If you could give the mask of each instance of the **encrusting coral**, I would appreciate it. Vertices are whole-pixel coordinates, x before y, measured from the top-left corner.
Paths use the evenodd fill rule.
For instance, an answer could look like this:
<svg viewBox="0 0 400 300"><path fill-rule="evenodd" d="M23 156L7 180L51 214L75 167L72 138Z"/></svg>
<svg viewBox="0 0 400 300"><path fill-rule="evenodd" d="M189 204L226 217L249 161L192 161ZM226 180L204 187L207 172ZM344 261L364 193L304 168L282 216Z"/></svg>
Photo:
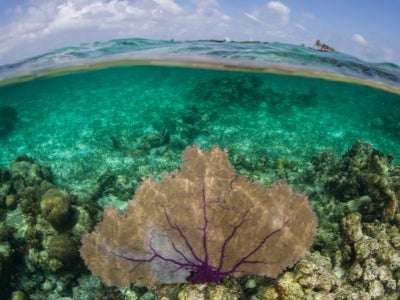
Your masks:
<svg viewBox="0 0 400 300"><path fill-rule="evenodd" d="M180 169L171 174L165 174L160 182L150 178L145 179L123 213L112 207L105 208L103 221L97 225L95 231L82 237L81 255L92 272L102 278L103 282L109 285L126 286L133 282L145 285L188 281L193 283L218 282L225 277L230 276L236 277L251 274L276 277L284 270L297 262L311 244L318 220L309 205L306 195L293 192L286 183L276 183L270 189L256 182L251 183L242 175L238 175L229 162L227 153L215 147L209 152L201 150L195 146L186 149L183 155L183 163Z"/></svg>
<svg viewBox="0 0 400 300"><path fill-rule="evenodd" d="M12 161L10 169L0 169L0 299L14 299L21 298L23 294L29 295L29 299L60 299L68 293L72 294L72 287L76 285L74 274L82 274L84 266L79 257L79 246L78 242L82 234L92 229L95 215L90 208L96 206L90 202L85 205L79 205L76 196L56 187L53 182L53 174L50 167L42 165L33 158L26 155L20 155Z"/></svg>

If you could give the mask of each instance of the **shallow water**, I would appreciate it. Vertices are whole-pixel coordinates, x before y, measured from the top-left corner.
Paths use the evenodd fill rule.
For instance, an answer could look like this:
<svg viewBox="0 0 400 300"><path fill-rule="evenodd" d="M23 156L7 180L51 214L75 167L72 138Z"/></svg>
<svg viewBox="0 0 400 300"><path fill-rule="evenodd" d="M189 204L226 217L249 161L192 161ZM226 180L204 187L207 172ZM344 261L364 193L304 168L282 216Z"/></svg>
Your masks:
<svg viewBox="0 0 400 300"><path fill-rule="evenodd" d="M363 85L299 76L292 76L270 73L257 73L165 66L133 66L108 67L85 72L81 71L7 85L0 88L0 106L10 106L16 110L18 117L14 128L0 137L0 165L6 168L10 161L19 154L25 153L48 165L53 169L58 184L70 190L83 192L91 187L98 177L108 171L131 175L133 169L138 177L171 170L179 164L180 154L187 145L198 144L205 148L217 145L228 148L231 155L238 155L254 161L264 156L271 165L278 157L294 161L304 167L313 154L331 147L338 153L342 153L357 140L362 140L373 144L375 148L399 158L400 129L397 116L400 112L400 96Z"/></svg>
<svg viewBox="0 0 400 300"><path fill-rule="evenodd" d="M370 253L367 261L376 261L391 275L380 279L387 295L395 295L398 284L398 192L399 169L391 166L392 158L383 155L358 140L373 144L374 148L394 157L393 166L400 163L400 73L398 67L390 64L370 64L340 53L323 53L303 47L283 44L195 42L159 42L134 39L114 41L61 49L14 64L0 67L0 167L1 173L0 236L3 240L0 262L0 297L9 298L14 291L22 290L32 299L54 299L64 296L72 296L76 299L93 299L109 292L86 269L77 254L81 235L90 230L100 218L102 206L115 205L122 209L134 193L144 176L153 175L159 179L163 172L169 172L180 166L182 153L187 146L197 144L205 150L217 145L227 149L232 166L251 180L258 180L268 185L275 181L286 181L296 190L307 193L320 222L310 251L312 256L302 261L308 271L318 265L322 269L307 275L318 277L316 285L305 287L313 296L321 290L319 281L326 283L326 273L339 283L327 288L333 298L343 293L362 298L371 287L369 278L348 279L344 274L351 274L354 265L359 266L367 275L371 267L358 257L354 243L348 239L349 232L363 232L365 241L378 240L382 248L373 253L369 244L358 246ZM42 169L36 163L30 170L25 163L30 159L22 158L17 169L9 173L10 162L20 154L25 154L50 167L54 174L54 186L65 190L72 196L73 215L69 230L55 228L41 209L42 194L53 186L46 182L49 177L39 173L41 187L35 181L24 184L20 182ZM58 236L75 239L67 243L75 269L70 271L70 256L57 267L59 257L50 244ZM242 296L262 293L264 287L277 282L262 279L254 290L243 287ZM148 290L132 287L133 295L145 295ZM341 156L353 145L352 150L341 159L326 149L331 149ZM359 212L363 222L375 221L368 225L355 222ZM350 226L350 222L360 226L356 231ZM391 214L386 220L384 211L389 209ZM175 287L176 294L181 287Z"/></svg>

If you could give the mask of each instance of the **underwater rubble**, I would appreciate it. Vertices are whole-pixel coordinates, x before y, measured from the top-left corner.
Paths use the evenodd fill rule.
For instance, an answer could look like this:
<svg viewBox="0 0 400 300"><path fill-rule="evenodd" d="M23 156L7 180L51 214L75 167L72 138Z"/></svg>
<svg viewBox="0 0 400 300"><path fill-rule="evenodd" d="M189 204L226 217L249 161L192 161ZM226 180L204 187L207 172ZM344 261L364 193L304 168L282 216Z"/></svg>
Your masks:
<svg viewBox="0 0 400 300"><path fill-rule="evenodd" d="M400 167L392 165L393 158L375 149L368 143L358 141L341 156L328 149L313 156L307 166L296 166L284 160L269 163L255 159L248 159L252 164L239 157L233 158L233 163L248 174L262 172L254 168L259 165L263 173L268 168L272 169L270 181L286 181L296 189L307 194L319 221L313 245L294 267L290 268L274 279L251 275L238 278L226 278L221 283L189 284L166 284L144 287L133 284L130 288L122 289L104 286L98 278L91 275L79 255L80 239L84 233L91 232L96 224L101 221L102 209L98 202L102 195L113 193L116 198L124 198L131 194L135 187L117 174L104 174L87 199L81 199L71 191L66 191L57 187L50 167L42 165L33 158L23 155L17 157L10 163L10 168L0 170L0 299L208 299L398 299L400 291ZM165 132L157 143L162 145L168 137ZM150 146L154 139L146 139Z"/></svg>

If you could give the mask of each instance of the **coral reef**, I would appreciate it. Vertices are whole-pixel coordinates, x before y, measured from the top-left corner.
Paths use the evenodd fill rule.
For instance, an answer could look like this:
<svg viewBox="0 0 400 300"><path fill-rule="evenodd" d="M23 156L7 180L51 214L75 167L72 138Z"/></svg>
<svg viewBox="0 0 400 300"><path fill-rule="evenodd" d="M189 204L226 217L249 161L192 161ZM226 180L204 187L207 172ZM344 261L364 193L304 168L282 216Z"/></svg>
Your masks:
<svg viewBox="0 0 400 300"><path fill-rule="evenodd" d="M41 196L40 205L41 214L54 228L59 229L69 223L72 212L71 201L71 196L66 192L57 188L53 188L48 190Z"/></svg>
<svg viewBox="0 0 400 300"><path fill-rule="evenodd" d="M325 202L329 199L335 202L332 213L337 215L334 219L342 217L344 212L352 212L359 211L365 221L373 221L376 219L390 221L394 219L399 211L400 187L399 182L400 168L392 166L392 157L374 149L370 144L358 140L340 159L330 151L314 156L312 165L308 170L306 177L306 181L320 187L321 190L308 191L309 194L318 193L321 201ZM327 210L327 205L321 207ZM341 200L342 204L336 202ZM324 214L327 218L326 210Z"/></svg>
<svg viewBox="0 0 400 300"><path fill-rule="evenodd" d="M256 178L261 174L269 174L268 182L290 175L290 182L298 189L307 193L319 220L312 245L294 266L289 268L274 279L245 272L237 277L220 278L220 282L199 284L185 283L138 286L136 281L125 289L105 286L100 280L89 273L79 255L80 237L89 232L97 222L101 221L102 210L97 203L115 198L128 198L132 193L137 183L113 172L101 177L87 200L77 198L70 193L55 186L52 171L24 154L11 161L11 168L0 170L0 299L7 299L88 299L279 299L398 299L400 282L400 212L398 206L400 179L398 167L392 165L392 158L376 150L369 144L359 141L340 157L330 149L314 155L308 168L294 164L283 156L271 161L265 156L243 157L238 149L234 149L231 158L233 165L250 178ZM199 201L192 197L183 197L177 206L171 207L166 204L156 207L148 201L140 201L149 197L160 200L168 189L176 199L177 190L172 184L162 190L163 180L146 179L132 200L147 205L140 209L132 202L128 205L146 217L148 212L154 214L145 221L153 225L166 216L176 215L171 211L188 211L188 206L180 206L188 200L191 205ZM172 253L182 245L169 239L181 231L183 235L191 228L170 217L169 231L162 236L159 231L150 232L153 249L147 249L149 256L160 249L162 242L167 242ZM163 175L171 182L186 182L188 188L193 187L187 177L181 177L180 172L191 174L189 166L184 163L180 171L176 171L171 175ZM198 235L203 227L196 220L204 220L204 214L186 213L188 220L185 224L194 224ZM240 223L240 219L232 217L231 209L226 209L221 216L232 222L231 230ZM106 209L121 220L128 218L129 209L121 213L113 209ZM238 175L231 169L234 179L224 191L229 191L243 175ZM251 219L260 222L270 218L261 218L262 210L255 210L260 215ZM273 193L283 187L279 185L263 190ZM118 231L112 226L102 228L118 236ZM212 214L207 214L211 231L213 222L218 218L211 218ZM219 153L220 157L231 168L225 153ZM207 203L207 208L216 209L217 201ZM253 240L248 233L244 242L250 245ZM222 176L226 170L223 166L215 171ZM193 276L193 272L183 274L182 278ZM129 229L126 240L133 240ZM229 202L230 197L221 197L217 198ZM261 226L252 224L252 232ZM253 188L260 183L246 183ZM214 186L223 187L219 179ZM271 259L271 253L267 253L264 258ZM156 215L161 206L163 213ZM235 254L240 247L234 246ZM395 200L393 207L390 198ZM201 175L198 180L206 178ZM123 249L125 256L128 251Z"/></svg>
<svg viewBox="0 0 400 300"><path fill-rule="evenodd" d="M396 241L400 235L398 226L395 226L378 222L368 223L361 223L361 215L358 213L350 213L342 219L342 227L346 240L344 246L345 251L342 254L343 265L348 271L344 274L345 282L339 289L338 294L343 299L347 299L357 294L360 299L363 295L367 295L373 299L385 297L385 299L397 299L399 290L400 276L400 248Z"/></svg>
<svg viewBox="0 0 400 300"><path fill-rule="evenodd" d="M348 201L354 199L359 199L366 196L371 199L369 205L358 205L363 217L370 220L381 217L392 219L398 209L398 197L400 188L397 184L397 179L400 174L400 170L392 167L392 157L383 155L385 154L372 148L372 145L360 142L357 142L350 148L333 171L334 174L330 177L327 183L328 189L340 199L344 201ZM375 215L377 212L381 212L380 216Z"/></svg>
<svg viewBox="0 0 400 300"><path fill-rule="evenodd" d="M57 234L52 237L49 241L48 249L49 257L53 258L61 262L64 265L71 264L75 263L78 256L77 246L77 242L73 240L70 236L63 234Z"/></svg>
<svg viewBox="0 0 400 300"><path fill-rule="evenodd" d="M344 238L341 243L342 252L338 249L331 258L316 251L311 252L300 260L293 270L284 273L273 283L259 290L255 299L387 299L398 299L398 295L400 275L400 253L394 242L395 237L399 237L399 229L395 226L384 225L378 222L372 223L360 223L361 216L357 213L352 213L342 218L341 228Z"/></svg>
<svg viewBox="0 0 400 300"><path fill-rule="evenodd" d="M191 95L197 99L201 99L202 102L212 106L222 106L238 104L250 106L252 107L260 103L264 98L262 84L263 86L263 79L261 76L251 75L239 75L237 76L229 76L219 77L200 83L191 91Z"/></svg>
<svg viewBox="0 0 400 300"><path fill-rule="evenodd" d="M25 155L20 155L11 162L10 170L5 169L1 171L0 186L1 211L0 220L0 299L45 299L66 296L75 280L73 275L84 272L84 266L79 258L78 246L81 235L91 229L94 223L92 214L85 210L82 202L78 207L76 197L63 190L56 188L53 182L53 176L50 168L39 164L32 158Z"/></svg>
<svg viewBox="0 0 400 300"><path fill-rule="evenodd" d="M160 283L169 283L189 281L193 283L218 282L228 276L243 276L249 274L257 274L275 277L284 270L294 264L311 244L317 221L315 216L308 204L306 195L294 193L289 186L283 183L273 185L270 190L258 183L250 183L243 175L238 175L229 162L227 153L216 147L209 152L201 150L197 147L188 147L183 154L183 166L171 175L166 175L158 182L151 178L145 180L137 190L134 197L123 214L119 214L117 208L106 208L103 221L97 226L94 232L83 236L81 254L90 270L101 277L107 285L128 286L132 281L145 285Z"/></svg>
<svg viewBox="0 0 400 300"><path fill-rule="evenodd" d="M194 107L189 107L195 113L187 114L193 117L184 119L189 123L193 123L199 119L195 117L201 115L213 119L213 116L218 114L221 108L227 109L239 105L248 109L253 109L258 108L260 104L264 103L271 112L278 113L285 113L292 110L295 107L301 107L314 106L317 102L317 94L316 89L312 88L307 92L300 92L294 89L283 92L269 86L265 86L264 80L261 76L253 75L238 75L236 76L229 76L219 77L200 83L189 93L188 98L193 99Z"/></svg>

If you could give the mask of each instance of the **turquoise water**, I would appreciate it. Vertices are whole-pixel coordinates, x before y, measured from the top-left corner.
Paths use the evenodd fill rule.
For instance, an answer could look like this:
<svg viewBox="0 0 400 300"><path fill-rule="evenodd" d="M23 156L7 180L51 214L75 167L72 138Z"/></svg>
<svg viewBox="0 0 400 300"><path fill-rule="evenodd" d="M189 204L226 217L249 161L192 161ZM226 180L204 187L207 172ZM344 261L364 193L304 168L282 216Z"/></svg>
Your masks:
<svg viewBox="0 0 400 300"><path fill-rule="evenodd" d="M25 153L52 167L59 185L66 188L85 193L102 173L109 171L140 176L168 171L178 165L181 151L188 145L197 144L206 148L215 145L228 148L232 156L237 155L253 161L263 157L269 158L267 164L272 165L276 159L283 157L304 167L313 154L331 147L338 153L342 153L357 140L367 141L385 153L390 153L396 158L400 157L398 122L400 96L395 94L360 85L298 76L222 71L176 67L144 66L126 66L74 73L24 82L1 87L0 100L1 106L10 106L17 111L18 117L13 130L1 136L0 141L1 152L0 163L5 168L17 154ZM156 141L146 149L143 140L151 138L160 139L164 135L168 135L168 142Z"/></svg>
<svg viewBox="0 0 400 300"><path fill-rule="evenodd" d="M69 242L76 255L81 234L92 229L103 207L111 204L123 208L143 178L151 174L160 179L162 172L169 172L180 166L182 153L187 146L197 144L204 150L216 145L227 149L232 165L251 180L258 180L268 185L275 181L286 181L297 190L310 191L309 198L320 220L317 236L311 252L335 263L336 274L347 274L355 255L343 254L344 235L338 227L345 213L359 211L368 216L383 216L382 207L388 208L385 196L398 195L398 169L379 169L372 163L366 166L368 176L354 179L368 186L354 191L352 181L348 186L335 177L334 171L344 178L351 178L352 171L345 166L359 163L359 150L368 157L368 147L361 143L339 164L339 158L360 139L389 156L388 160L398 166L400 159L400 72L397 66L390 64L370 64L338 52L328 53L294 45L258 43L223 43L214 41L180 42L166 42L131 39L65 48L20 62L0 67L0 218L6 225L0 224L0 242L8 241L15 254L11 263L0 250L0 283L5 287L0 296L9 297L14 290L22 290L33 299L46 299L72 295L77 299L93 299L95 295L106 295L108 291L90 275L77 255L72 257L77 266L74 270L55 267L46 261L49 254L58 257L49 245L53 236L68 235L75 243ZM25 188L9 171L11 161L22 153L51 168L55 186L77 196L71 202L79 225L64 231L50 226L39 207L41 196L49 188L46 184ZM400 217L395 217L398 202L394 201L390 223L379 219L388 228L400 223ZM369 196L376 202L369 208L347 200ZM382 266L389 268L394 279L398 280L398 267L391 265L389 259L381 261L376 258ZM370 168L384 179L369 189ZM396 292L396 282L390 284L382 280L390 296ZM354 287L362 289L369 284L353 278ZM374 159L386 162L380 152L372 152ZM270 282L259 281L259 294ZM3 233L6 226L12 227L15 233ZM398 231L391 229L393 240L398 239ZM147 290L135 289L137 295L146 294ZM349 279L341 277L344 286ZM337 257L338 253L343 256L343 263ZM365 269L364 261L356 261ZM86 228L84 211L88 214ZM308 288L314 293L320 288ZM366 232L373 232L372 224ZM101 205L97 210L90 205Z"/></svg>

